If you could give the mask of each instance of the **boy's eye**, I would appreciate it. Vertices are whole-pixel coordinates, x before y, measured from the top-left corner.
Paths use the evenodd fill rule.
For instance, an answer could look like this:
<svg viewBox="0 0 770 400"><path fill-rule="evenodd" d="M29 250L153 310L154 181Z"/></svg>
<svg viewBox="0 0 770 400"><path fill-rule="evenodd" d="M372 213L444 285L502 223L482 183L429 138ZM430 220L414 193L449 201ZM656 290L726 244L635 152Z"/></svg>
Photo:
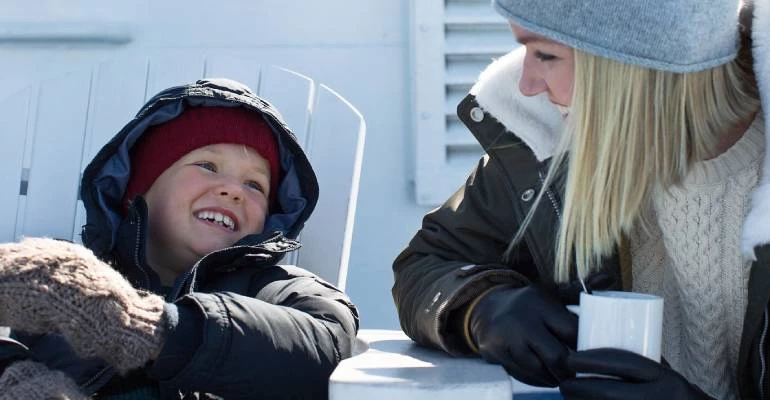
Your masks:
<svg viewBox="0 0 770 400"><path fill-rule="evenodd" d="M551 54L545 53L544 53L538 50L536 50L534 54L534 57L541 61L551 61L557 59L557 57Z"/></svg>
<svg viewBox="0 0 770 400"><path fill-rule="evenodd" d="M264 192L264 190L263 186L259 183L255 181L247 181L243 184L250 188L261 192Z"/></svg>
<svg viewBox="0 0 770 400"><path fill-rule="evenodd" d="M201 168L208 170L212 172L216 172L217 170L216 165L213 163L203 161L205 162L196 162L195 165Z"/></svg>

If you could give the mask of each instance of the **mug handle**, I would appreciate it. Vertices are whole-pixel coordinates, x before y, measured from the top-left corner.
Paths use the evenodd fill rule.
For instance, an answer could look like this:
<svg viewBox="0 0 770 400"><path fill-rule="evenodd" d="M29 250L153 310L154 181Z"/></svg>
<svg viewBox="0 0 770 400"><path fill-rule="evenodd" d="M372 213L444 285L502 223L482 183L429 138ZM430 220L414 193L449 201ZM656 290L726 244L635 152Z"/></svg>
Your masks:
<svg viewBox="0 0 770 400"><path fill-rule="evenodd" d="M578 305L566 305L567 310L578 316L580 316L580 306Z"/></svg>

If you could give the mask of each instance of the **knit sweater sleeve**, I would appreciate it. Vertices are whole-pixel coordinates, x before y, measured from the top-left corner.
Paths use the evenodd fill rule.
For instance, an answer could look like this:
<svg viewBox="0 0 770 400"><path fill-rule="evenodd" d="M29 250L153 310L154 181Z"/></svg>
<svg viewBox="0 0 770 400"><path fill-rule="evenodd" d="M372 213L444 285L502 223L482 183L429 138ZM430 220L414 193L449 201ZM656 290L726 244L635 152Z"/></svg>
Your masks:
<svg viewBox="0 0 770 400"><path fill-rule="evenodd" d="M328 389L328 377L341 360L350 356L358 325L357 313L344 294L306 271L291 266L273 266L258 274L247 291L218 291L188 294L177 301L178 322L170 328L164 349L149 372L165 386L189 392L209 393L231 399L260 397L269 398L326 398Z"/></svg>

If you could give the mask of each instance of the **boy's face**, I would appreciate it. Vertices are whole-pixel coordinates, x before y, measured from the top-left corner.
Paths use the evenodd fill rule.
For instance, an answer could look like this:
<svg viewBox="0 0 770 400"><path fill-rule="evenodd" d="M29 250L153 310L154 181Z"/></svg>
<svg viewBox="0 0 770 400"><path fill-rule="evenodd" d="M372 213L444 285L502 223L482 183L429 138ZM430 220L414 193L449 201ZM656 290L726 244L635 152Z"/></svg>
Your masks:
<svg viewBox="0 0 770 400"><path fill-rule="evenodd" d="M270 167L268 162L251 148L238 144L215 144L196 149L179 159L160 175L145 195L149 210L148 260L164 282L169 283L177 276L190 268L196 261L209 252L230 246L246 235L262 232L267 212L270 183Z"/></svg>

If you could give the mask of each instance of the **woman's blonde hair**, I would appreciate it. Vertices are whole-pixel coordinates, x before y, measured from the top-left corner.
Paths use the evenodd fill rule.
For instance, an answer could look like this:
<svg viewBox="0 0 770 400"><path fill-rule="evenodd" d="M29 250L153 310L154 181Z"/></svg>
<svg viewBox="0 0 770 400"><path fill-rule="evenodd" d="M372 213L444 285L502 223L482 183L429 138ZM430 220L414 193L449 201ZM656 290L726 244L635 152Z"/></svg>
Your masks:
<svg viewBox="0 0 770 400"><path fill-rule="evenodd" d="M586 277L590 271L601 267L602 259L613 254L622 234L638 221L640 212L651 191L658 185L664 188L680 181L694 162L712 157L717 143L721 136L733 129L759 108L759 99L751 71L739 60L708 70L692 73L665 72L621 63L575 50L575 86L566 131L552 163L544 186L554 181L555 175L566 168L563 211L556 240L555 281L562 282L569 280L573 260L579 276ZM522 237L528 218L509 247L509 252Z"/></svg>

